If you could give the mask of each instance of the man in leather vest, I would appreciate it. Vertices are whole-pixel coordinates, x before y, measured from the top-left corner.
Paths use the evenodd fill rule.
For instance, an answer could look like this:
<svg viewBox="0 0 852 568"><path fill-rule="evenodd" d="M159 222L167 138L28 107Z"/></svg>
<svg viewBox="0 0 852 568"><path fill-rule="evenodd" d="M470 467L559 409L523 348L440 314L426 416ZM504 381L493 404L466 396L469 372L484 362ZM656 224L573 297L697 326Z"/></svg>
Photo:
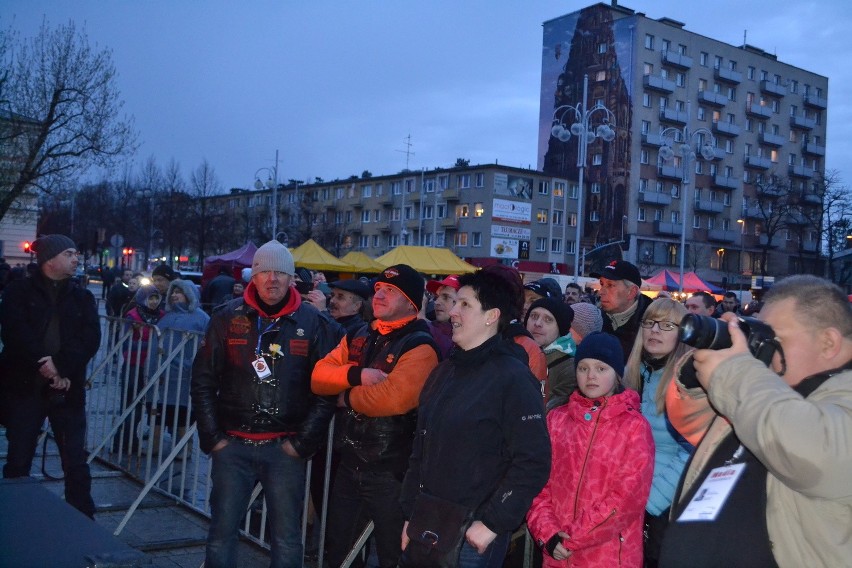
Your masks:
<svg viewBox="0 0 852 568"><path fill-rule="evenodd" d="M269 512L272 567L302 567L301 517L306 478L306 461L325 439L335 399L316 396L310 391L310 375L315 363L333 349L343 335L343 329L328 316L302 300L292 283L295 270L293 257L284 245L273 240L258 248L253 259L252 276L241 301L230 302L212 316L205 339L194 361L191 388L193 412L197 420L201 449L212 457L211 519L207 543L205 566L209 568L238 566L237 553L238 531L257 480L262 483Z"/></svg>
<svg viewBox="0 0 852 568"><path fill-rule="evenodd" d="M376 281L372 307L376 319L367 335L345 339L315 367L312 377L312 390L319 395L337 395L339 420L335 444L341 458L331 495L327 537L329 565L339 566L351 549L369 521L375 522L373 534L380 567L396 567L400 553L400 536L404 521L399 501L402 482L411 452L419 394L427 377L440 358L425 321L417 318L425 288L424 279L410 266L400 264L387 268Z"/></svg>

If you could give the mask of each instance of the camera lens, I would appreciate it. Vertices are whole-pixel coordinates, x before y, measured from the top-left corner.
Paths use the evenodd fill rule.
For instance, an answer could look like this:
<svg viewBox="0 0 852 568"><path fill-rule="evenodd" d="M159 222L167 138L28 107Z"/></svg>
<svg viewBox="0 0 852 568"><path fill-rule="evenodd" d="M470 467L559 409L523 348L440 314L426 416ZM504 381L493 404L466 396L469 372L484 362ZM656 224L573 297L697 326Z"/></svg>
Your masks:
<svg viewBox="0 0 852 568"><path fill-rule="evenodd" d="M694 314L686 314L680 324L679 340L698 349L723 349L731 346L731 342L726 323L708 316L701 316Z"/></svg>

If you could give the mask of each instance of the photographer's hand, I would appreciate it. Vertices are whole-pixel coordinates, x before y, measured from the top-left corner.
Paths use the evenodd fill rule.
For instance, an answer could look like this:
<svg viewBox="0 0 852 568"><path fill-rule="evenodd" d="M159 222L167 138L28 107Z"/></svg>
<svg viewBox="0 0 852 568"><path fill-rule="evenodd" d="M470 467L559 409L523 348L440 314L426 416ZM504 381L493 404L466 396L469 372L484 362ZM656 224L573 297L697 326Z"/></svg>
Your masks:
<svg viewBox="0 0 852 568"><path fill-rule="evenodd" d="M728 330L731 337L732 346L728 348L720 350L715 350L703 349L695 351L694 356L694 365L698 380L704 389L708 391L710 384L712 375L718 365L736 355L749 352L746 338L740 329L738 320L732 315L726 314L722 317L728 324Z"/></svg>

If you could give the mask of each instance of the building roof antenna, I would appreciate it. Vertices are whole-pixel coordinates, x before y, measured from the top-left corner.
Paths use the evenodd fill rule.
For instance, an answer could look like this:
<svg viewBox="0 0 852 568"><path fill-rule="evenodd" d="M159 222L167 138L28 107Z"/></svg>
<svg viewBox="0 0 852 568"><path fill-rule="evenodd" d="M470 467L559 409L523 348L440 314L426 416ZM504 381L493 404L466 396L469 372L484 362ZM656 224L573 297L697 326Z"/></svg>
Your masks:
<svg viewBox="0 0 852 568"><path fill-rule="evenodd" d="M405 168L407 172L409 169L409 165L410 157L416 155L415 153L411 151L411 146L413 145L411 142L411 137L410 133L405 139L406 149L404 150L395 150L398 152L404 152L406 155L406 166Z"/></svg>

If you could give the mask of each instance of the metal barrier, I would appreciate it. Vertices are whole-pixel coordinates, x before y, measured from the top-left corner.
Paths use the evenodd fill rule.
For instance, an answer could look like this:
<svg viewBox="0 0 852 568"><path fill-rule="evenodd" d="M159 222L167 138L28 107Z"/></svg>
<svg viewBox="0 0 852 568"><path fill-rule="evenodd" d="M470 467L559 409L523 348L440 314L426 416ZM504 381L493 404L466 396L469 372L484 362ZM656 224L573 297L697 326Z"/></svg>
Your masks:
<svg viewBox="0 0 852 568"><path fill-rule="evenodd" d="M134 324L123 318L101 316L102 336L100 349L90 364L87 383L87 443L90 450L89 462L98 459L122 471L143 484L143 488L115 530L115 536L120 534L149 493L153 491L178 501L209 518L210 460L200 449L196 426L190 411L189 385L191 378L191 363L203 337L200 333L158 329L156 325ZM264 548L271 548L267 538L267 507L260 484L253 491L242 528L245 537ZM333 419L329 428L323 481L323 501L315 504L314 523L319 523L318 566L323 566L331 464L332 441L335 424ZM307 544L312 459L307 464L301 543ZM362 554L373 528L372 521L365 528L341 568L347 568L357 556ZM531 538L525 529L526 534L524 567L531 566Z"/></svg>

